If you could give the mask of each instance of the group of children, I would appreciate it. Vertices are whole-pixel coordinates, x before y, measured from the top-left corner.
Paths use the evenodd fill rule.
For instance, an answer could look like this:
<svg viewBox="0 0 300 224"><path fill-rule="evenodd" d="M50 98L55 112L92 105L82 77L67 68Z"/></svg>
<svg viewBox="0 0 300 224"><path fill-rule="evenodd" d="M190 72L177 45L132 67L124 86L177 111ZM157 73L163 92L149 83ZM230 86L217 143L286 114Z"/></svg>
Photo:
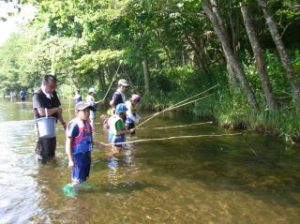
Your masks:
<svg viewBox="0 0 300 224"><path fill-rule="evenodd" d="M90 114L94 112L93 104L89 101L86 102L80 101L75 105L76 117L69 122L67 129L66 152L68 159L68 165L71 169L72 186L73 193L77 191L80 187L87 179L89 175L91 163L91 153L93 145L100 146L104 144L93 140L93 133L94 127L90 123ZM140 102L140 96L133 94L129 100L125 102L125 87L121 92L122 99L117 103L113 104L114 97L110 104L113 112L109 117L105 117L104 126L105 132L107 133L109 145L111 145L113 154L118 153L122 150L124 142L126 141L125 136L127 134L133 135L135 132L135 124L139 121L140 117L136 113L134 109L136 105ZM121 80L118 83L118 89L123 87L123 86L127 87L127 81ZM118 94L118 90L114 95Z"/></svg>

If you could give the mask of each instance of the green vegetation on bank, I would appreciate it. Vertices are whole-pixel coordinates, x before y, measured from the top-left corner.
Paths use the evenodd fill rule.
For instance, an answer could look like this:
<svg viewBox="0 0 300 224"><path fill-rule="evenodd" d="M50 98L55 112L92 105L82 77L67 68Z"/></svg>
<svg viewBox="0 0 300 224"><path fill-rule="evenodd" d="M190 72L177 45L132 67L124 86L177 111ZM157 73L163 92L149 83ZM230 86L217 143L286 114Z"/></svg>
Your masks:
<svg viewBox="0 0 300 224"><path fill-rule="evenodd" d="M192 95L200 92L218 83L218 88L213 90L213 95L183 109L202 117L213 119L222 126L229 128L247 128L261 132L279 135L288 140L298 141L300 134L299 112L300 104L300 86L299 82L300 66L300 6L297 0L248 0L172 0L168 1L128 0L83 1L71 0L60 1L56 0L26 0L17 5L22 11L22 4L32 4L39 10L34 19L22 31L12 36L0 50L0 93L4 95L22 89L32 93L39 84L40 77L46 74L55 74L60 81L60 95L71 98L75 89L80 88L84 94L89 87L94 86L98 91L98 98L104 95L119 64L120 60L124 61L121 67L118 78L127 78L132 86L132 91L143 95L143 109L159 110Z"/></svg>

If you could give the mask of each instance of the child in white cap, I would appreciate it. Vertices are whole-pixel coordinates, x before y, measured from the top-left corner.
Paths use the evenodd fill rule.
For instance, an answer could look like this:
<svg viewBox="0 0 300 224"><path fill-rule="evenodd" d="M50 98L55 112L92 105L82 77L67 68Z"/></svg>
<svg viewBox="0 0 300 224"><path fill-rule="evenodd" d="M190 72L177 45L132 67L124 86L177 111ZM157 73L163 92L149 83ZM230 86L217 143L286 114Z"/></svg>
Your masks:
<svg viewBox="0 0 300 224"><path fill-rule="evenodd" d="M90 113L89 117L90 119L90 123L94 132L95 129L95 124L96 112L96 108L98 104L103 104L103 100L101 100L95 101L95 97L94 99L95 93L95 89L93 88L89 88L88 93L88 95L86 99L86 104L87 102L90 106Z"/></svg>

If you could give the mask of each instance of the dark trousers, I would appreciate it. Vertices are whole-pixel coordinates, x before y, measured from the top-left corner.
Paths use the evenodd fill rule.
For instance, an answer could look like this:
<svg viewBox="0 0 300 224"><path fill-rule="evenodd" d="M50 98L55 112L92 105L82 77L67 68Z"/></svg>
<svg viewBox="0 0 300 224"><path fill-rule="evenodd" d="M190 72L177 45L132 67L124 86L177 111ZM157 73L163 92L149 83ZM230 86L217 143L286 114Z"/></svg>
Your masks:
<svg viewBox="0 0 300 224"><path fill-rule="evenodd" d="M56 137L52 137L54 138L39 138L36 147L36 153L38 156L38 162L42 163L43 164L47 163L47 161L55 156L56 144Z"/></svg>

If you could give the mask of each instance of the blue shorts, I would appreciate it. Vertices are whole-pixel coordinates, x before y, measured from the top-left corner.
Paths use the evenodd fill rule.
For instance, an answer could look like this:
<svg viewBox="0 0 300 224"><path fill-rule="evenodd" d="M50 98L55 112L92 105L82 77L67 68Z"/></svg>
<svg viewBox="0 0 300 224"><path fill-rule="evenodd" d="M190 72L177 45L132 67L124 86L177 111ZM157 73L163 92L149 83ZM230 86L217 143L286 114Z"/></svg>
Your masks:
<svg viewBox="0 0 300 224"><path fill-rule="evenodd" d="M71 173L72 181L78 182L80 183L86 181L89 176L90 169L91 163L91 152L88 152L84 153L80 153L71 155L73 156L74 166Z"/></svg>
<svg viewBox="0 0 300 224"><path fill-rule="evenodd" d="M125 142L125 135L123 134L120 136L118 136L112 133L109 133L108 138L109 143L116 143L113 145L120 147L122 147L122 144L117 144L120 143Z"/></svg>

